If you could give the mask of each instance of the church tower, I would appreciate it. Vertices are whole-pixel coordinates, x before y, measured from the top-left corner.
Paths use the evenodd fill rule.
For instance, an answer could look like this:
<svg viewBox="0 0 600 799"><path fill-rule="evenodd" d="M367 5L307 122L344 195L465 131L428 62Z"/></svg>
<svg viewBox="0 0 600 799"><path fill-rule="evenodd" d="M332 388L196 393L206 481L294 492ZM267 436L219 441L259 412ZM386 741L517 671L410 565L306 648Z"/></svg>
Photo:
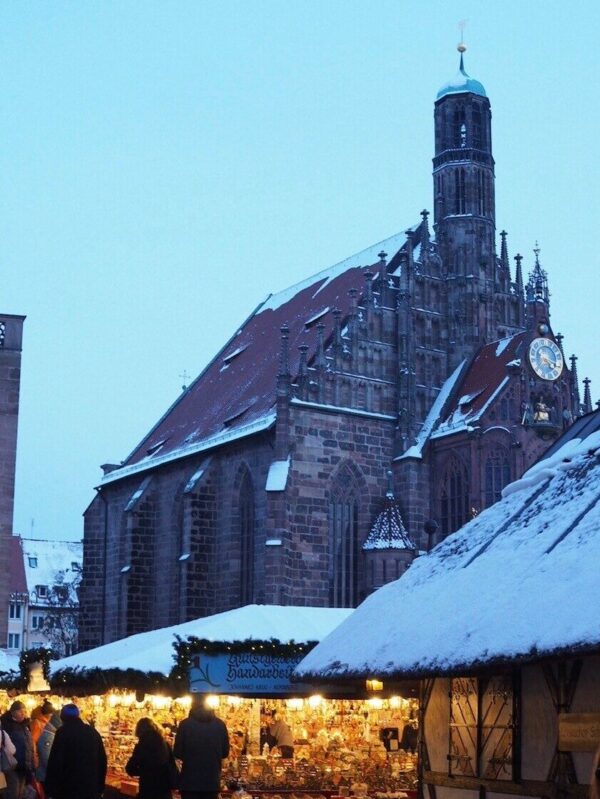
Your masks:
<svg viewBox="0 0 600 799"><path fill-rule="evenodd" d="M457 46L460 53L459 69L454 79L445 84L437 94L434 113L435 131L435 155L433 161L434 201L434 227L447 281L450 365L455 364L483 343L496 337L494 326L494 293L502 277L497 271L502 268L502 260L495 257L495 216L494 163L492 148L490 101L482 84L468 75L464 65L465 44ZM505 281L511 282L508 273Z"/></svg>

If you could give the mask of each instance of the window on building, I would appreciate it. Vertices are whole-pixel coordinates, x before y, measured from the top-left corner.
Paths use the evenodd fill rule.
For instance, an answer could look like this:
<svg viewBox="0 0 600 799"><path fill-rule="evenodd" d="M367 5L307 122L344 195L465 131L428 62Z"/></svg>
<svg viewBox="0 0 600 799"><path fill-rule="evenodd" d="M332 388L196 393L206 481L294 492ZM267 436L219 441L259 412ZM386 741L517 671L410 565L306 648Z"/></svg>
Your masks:
<svg viewBox="0 0 600 799"><path fill-rule="evenodd" d="M448 762L449 775L495 780L513 780L520 770L518 761L519 752L515 750L514 741L518 734L518 692L511 675L480 678L455 678L451 680L450 701L450 726Z"/></svg>
<svg viewBox="0 0 600 799"><path fill-rule="evenodd" d="M37 585L36 588L36 592L38 597L41 598L46 598L48 594L48 590L46 585Z"/></svg>
<svg viewBox="0 0 600 799"><path fill-rule="evenodd" d="M460 106L455 109L454 118L454 148L460 148L466 146L466 125L465 110L464 106Z"/></svg>
<svg viewBox="0 0 600 799"><path fill-rule="evenodd" d="M9 603L9 618L17 620L21 618L21 610L22 606L18 603Z"/></svg>
<svg viewBox="0 0 600 799"><path fill-rule="evenodd" d="M68 598L68 587L64 585L56 585L53 587L53 591L57 599L61 602L66 602Z"/></svg>
<svg viewBox="0 0 600 799"><path fill-rule="evenodd" d="M480 149L483 149L483 140L482 115L479 106L475 105L472 109L473 137L473 147Z"/></svg>
<svg viewBox="0 0 600 799"><path fill-rule="evenodd" d="M254 493L252 480L250 474L245 472L240 488L239 504L241 561L240 572L240 595L242 604L249 604L253 603L254 587L254 547L255 525Z"/></svg>
<svg viewBox="0 0 600 799"><path fill-rule="evenodd" d="M334 607L355 607L360 600L359 589L360 547L358 529L359 501L359 490L352 470L346 466L341 469L332 488L329 509L329 563L330 605Z"/></svg>
<svg viewBox="0 0 600 799"><path fill-rule="evenodd" d="M508 452L506 448L499 446L488 453L485 464L485 499L486 507L488 507L500 499L502 490L510 481L510 465Z"/></svg>
<svg viewBox="0 0 600 799"><path fill-rule="evenodd" d="M455 187L455 214L462 214L466 213L466 200L465 185L466 175L464 167L460 167L454 171Z"/></svg>
<svg viewBox="0 0 600 799"><path fill-rule="evenodd" d="M33 556L28 556L28 563L30 568L37 568L38 564L38 560L37 557Z"/></svg>
<svg viewBox="0 0 600 799"><path fill-rule="evenodd" d="M440 495L440 515L442 536L446 536L460 528L470 517L469 481L467 467L456 457L452 457L448 463L442 477Z"/></svg>
<svg viewBox="0 0 600 799"><path fill-rule="evenodd" d="M31 621L31 626L32 630L37 630L42 628L44 619L44 616L40 614L32 614Z"/></svg>
<svg viewBox="0 0 600 799"><path fill-rule="evenodd" d="M19 633L8 633L8 649L20 649L20 642L21 638Z"/></svg>

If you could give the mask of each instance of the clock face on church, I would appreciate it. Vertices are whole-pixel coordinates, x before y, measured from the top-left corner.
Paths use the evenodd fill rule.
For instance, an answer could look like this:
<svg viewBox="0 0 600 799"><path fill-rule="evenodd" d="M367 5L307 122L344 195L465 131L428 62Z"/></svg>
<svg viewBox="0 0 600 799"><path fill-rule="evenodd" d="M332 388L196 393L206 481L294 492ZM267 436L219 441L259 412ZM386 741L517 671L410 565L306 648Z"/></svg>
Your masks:
<svg viewBox="0 0 600 799"><path fill-rule="evenodd" d="M550 339L540 337L533 340L530 345L528 354L530 365L537 376L545 380L554 381L560 377L564 365L562 353L556 343Z"/></svg>

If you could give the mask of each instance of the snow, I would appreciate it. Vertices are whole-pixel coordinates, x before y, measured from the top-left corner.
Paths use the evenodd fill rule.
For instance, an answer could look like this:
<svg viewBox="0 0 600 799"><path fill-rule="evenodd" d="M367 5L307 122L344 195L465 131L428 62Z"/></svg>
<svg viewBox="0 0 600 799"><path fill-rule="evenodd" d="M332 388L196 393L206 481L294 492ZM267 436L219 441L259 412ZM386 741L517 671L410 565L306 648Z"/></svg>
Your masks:
<svg viewBox="0 0 600 799"><path fill-rule="evenodd" d="M306 327L309 327L330 311L329 305L315 314L304 323Z"/></svg>
<svg viewBox="0 0 600 799"><path fill-rule="evenodd" d="M172 647L176 635L184 639L193 636L211 641L268 640L274 637L282 642L294 641L298 643L321 640L350 615L352 609L284 606L248 605L243 607L173 626L131 636L51 663L53 674L64 668L93 669L118 668L124 670L130 668L145 672L154 671L168 675L174 665L174 651Z"/></svg>
<svg viewBox="0 0 600 799"><path fill-rule="evenodd" d="M273 461L269 468L266 485L266 491L271 492L284 491L286 487L291 460L289 456L286 460Z"/></svg>
<svg viewBox="0 0 600 799"><path fill-rule="evenodd" d="M64 584L69 585L78 580L81 574L83 551L82 542L45 540L22 538L22 542L27 589L29 593L37 592L36 586L45 586L49 592L56 585ZM44 604L44 598L37 598L35 605ZM76 600L76 595L69 598Z"/></svg>
<svg viewBox="0 0 600 799"><path fill-rule="evenodd" d="M317 295L330 281L352 268L374 266L379 260L378 253L384 249L388 254L388 262L406 242L406 233L402 232L394 235L312 276L276 294L270 295L260 307L257 313L261 313L267 310L274 310L280 307L293 298L301 291L315 284L320 283L316 288L313 297ZM416 225L409 229L416 229Z"/></svg>
<svg viewBox="0 0 600 799"><path fill-rule="evenodd" d="M0 672L19 671L19 663L20 653L10 653L3 649L0 649Z"/></svg>
<svg viewBox="0 0 600 799"><path fill-rule="evenodd" d="M301 400L293 397L291 404L300 406L313 408L318 410L331 411L352 415L356 415L365 417L395 421L396 417L392 415L369 411L356 408L350 408Z"/></svg>
<svg viewBox="0 0 600 799"><path fill-rule="evenodd" d="M458 407L431 435L432 438L439 438L444 436L462 431L468 431L473 430L473 423L480 419L489 407L503 390L509 381L509 377L505 376L497 387L479 410L473 411L467 408L463 410L462 406L468 404L482 392L475 392L460 399L458 403Z"/></svg>
<svg viewBox="0 0 600 799"><path fill-rule="evenodd" d="M143 495L150 484L152 480L152 476L146 476L138 488L133 494L125 507L125 512L131 511L136 505Z"/></svg>
<svg viewBox="0 0 600 799"><path fill-rule="evenodd" d="M510 343L515 336L510 336L499 340L495 353L496 357L499 357Z"/></svg>
<svg viewBox="0 0 600 799"><path fill-rule="evenodd" d="M442 412L444 406L455 386L461 374L466 362L463 360L455 370L446 380L442 386L416 438L416 443L400 456L396 459L409 458L422 458L422 449L429 437Z"/></svg>
<svg viewBox="0 0 600 799"><path fill-rule="evenodd" d="M183 446L151 460L142 460L133 464L112 471L103 476L100 484L103 485L166 463L217 447L222 444L237 440L269 428L274 424L276 416L274 411L235 428L231 430L221 431L197 442Z"/></svg>
<svg viewBox="0 0 600 799"><path fill-rule="evenodd" d="M249 344L245 344L238 347L234 350L223 357L223 364L227 365L237 356L243 352L248 348Z"/></svg>
<svg viewBox="0 0 600 799"><path fill-rule="evenodd" d="M520 367L521 365L521 360L519 357L518 359L514 359L507 363L507 367Z"/></svg>
<svg viewBox="0 0 600 799"><path fill-rule="evenodd" d="M202 477L205 471L207 466L207 462L205 460L201 465L193 474L188 481L184 489L184 494L191 493L195 488L199 481Z"/></svg>
<svg viewBox="0 0 600 799"><path fill-rule="evenodd" d="M507 659L534 658L564 649L600 649L600 593L598 589L598 566L600 554L600 431L574 446L564 446L558 456L540 462L528 472L530 483L522 480L518 489L507 490L505 497L437 546L428 556L418 558L400 579L387 585L369 597L360 607L303 660L296 672L299 677L314 674L329 678L343 675L372 676L459 673L463 668ZM402 611L389 623L391 609L402 607Z"/></svg>

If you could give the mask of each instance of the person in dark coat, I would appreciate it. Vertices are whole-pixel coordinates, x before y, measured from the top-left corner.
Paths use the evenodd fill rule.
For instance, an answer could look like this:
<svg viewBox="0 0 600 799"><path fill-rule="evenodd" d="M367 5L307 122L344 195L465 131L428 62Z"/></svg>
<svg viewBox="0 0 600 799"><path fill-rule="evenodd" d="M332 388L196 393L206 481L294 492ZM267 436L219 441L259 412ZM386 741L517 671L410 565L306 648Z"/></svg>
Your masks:
<svg viewBox="0 0 600 799"><path fill-rule="evenodd" d="M99 799L104 790L107 766L106 754L102 740L97 731L80 719L78 706L69 703L62 708L60 716L62 725L56 732L48 761L44 786L47 794L54 799Z"/></svg>
<svg viewBox="0 0 600 799"><path fill-rule="evenodd" d="M48 760L57 729L61 726L60 718L58 713L53 713L48 720L39 737L37 743L38 765L35 772L35 776L42 784L45 783Z"/></svg>
<svg viewBox="0 0 600 799"><path fill-rule="evenodd" d="M136 726L135 733L138 739L131 756L125 767L127 774L139 777L139 799L171 799L174 787L175 767L173 754L169 745L165 740L158 727L150 718L144 717L139 720Z"/></svg>
<svg viewBox="0 0 600 799"><path fill-rule="evenodd" d="M6 772L7 786L7 799L22 799L27 780L33 772L34 764L34 753L32 737L24 703L20 701L14 701L10 707L0 718L1 727L9 736L16 749L15 757L17 762L16 769Z"/></svg>
<svg viewBox="0 0 600 799"><path fill-rule="evenodd" d="M195 697L188 718L182 721L177 731L174 748L174 756L182 762L182 770L180 778L180 790L182 799L216 799L219 791L222 761L229 753L229 739L226 727L222 720L216 717L213 711L206 708L202 697Z"/></svg>

